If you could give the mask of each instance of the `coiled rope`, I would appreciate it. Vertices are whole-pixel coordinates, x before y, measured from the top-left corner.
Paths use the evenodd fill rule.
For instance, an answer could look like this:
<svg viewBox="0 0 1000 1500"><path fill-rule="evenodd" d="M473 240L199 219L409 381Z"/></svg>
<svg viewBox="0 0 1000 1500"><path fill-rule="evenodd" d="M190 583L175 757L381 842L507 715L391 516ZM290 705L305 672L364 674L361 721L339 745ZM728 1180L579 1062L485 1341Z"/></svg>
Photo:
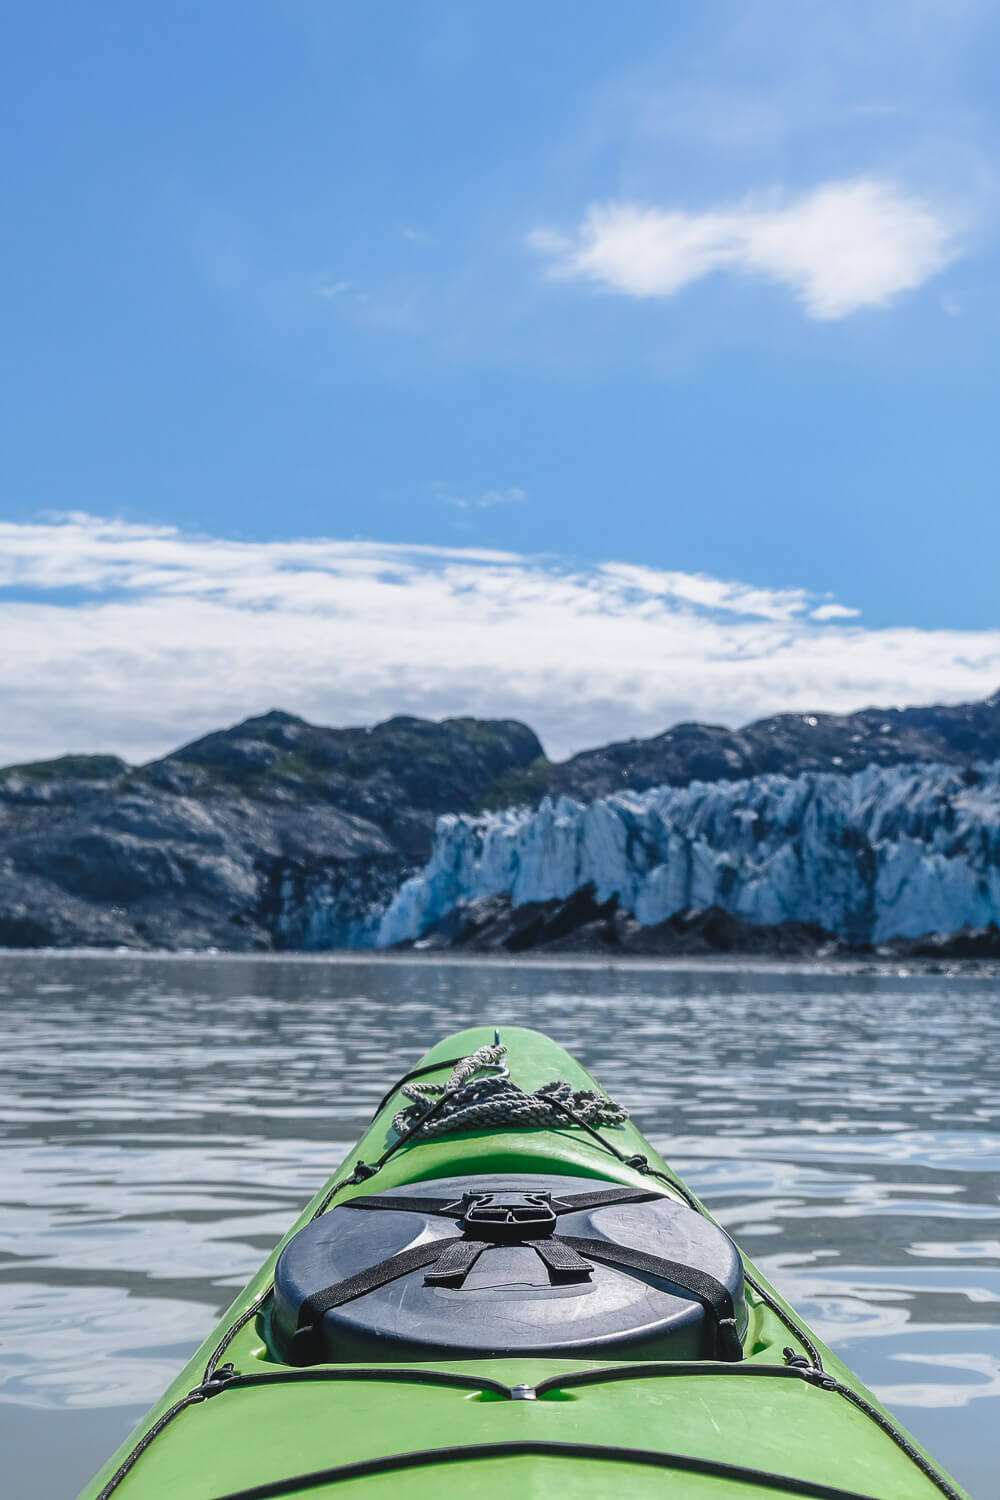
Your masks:
<svg viewBox="0 0 1000 1500"><path fill-rule="evenodd" d="M401 1091L412 1103L394 1116L393 1129L398 1135L412 1131L422 1139L471 1130L533 1127L551 1129L564 1127L570 1110L578 1123L589 1127L621 1125L630 1117L627 1110L595 1090L575 1089L565 1080L552 1080L529 1094L512 1081L503 1060L507 1050L502 1043L484 1046L457 1064L445 1085L405 1082ZM433 1118L424 1118L431 1105L437 1105ZM486 1069L492 1070L486 1076L476 1077Z"/></svg>

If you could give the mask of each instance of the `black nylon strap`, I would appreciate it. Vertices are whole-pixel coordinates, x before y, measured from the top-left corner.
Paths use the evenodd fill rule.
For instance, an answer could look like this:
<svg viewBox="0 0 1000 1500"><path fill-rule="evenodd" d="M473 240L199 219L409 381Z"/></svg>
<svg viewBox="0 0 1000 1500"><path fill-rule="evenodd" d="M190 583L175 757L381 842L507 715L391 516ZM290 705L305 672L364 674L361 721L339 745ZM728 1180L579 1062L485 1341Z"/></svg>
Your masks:
<svg viewBox="0 0 1000 1500"><path fill-rule="evenodd" d="M592 1274L592 1267L558 1235L548 1238L523 1242L530 1248L535 1251L546 1266L552 1278L558 1282L580 1282L589 1280Z"/></svg>
<svg viewBox="0 0 1000 1500"><path fill-rule="evenodd" d="M346 1200L339 1206L345 1208L370 1209L403 1212L414 1212L429 1215L445 1215L456 1218L460 1217L462 1212L461 1202L457 1203L455 1198L409 1198L401 1196L371 1194L360 1196Z"/></svg>
<svg viewBox="0 0 1000 1500"><path fill-rule="evenodd" d="M578 1194L562 1195L552 1200L552 1206L557 1215L621 1203L642 1202L660 1199L671 1201L666 1194L654 1191L625 1187L619 1187Z"/></svg>
<svg viewBox="0 0 1000 1500"><path fill-rule="evenodd" d="M459 1237L445 1241L436 1263L426 1272L424 1280L426 1285L448 1285L460 1287L482 1252L490 1247L489 1242Z"/></svg>
<svg viewBox="0 0 1000 1500"><path fill-rule="evenodd" d="M382 1261L358 1274L340 1281L311 1295L303 1301L300 1311L297 1335L313 1328L328 1311L366 1294L438 1259L442 1252L442 1241L438 1240L416 1245Z"/></svg>
<svg viewBox="0 0 1000 1500"><path fill-rule="evenodd" d="M456 1218L461 1217L462 1207L455 1199L442 1197L412 1198L388 1194L368 1194L345 1200L340 1207L443 1215ZM584 1193L565 1195L552 1199L553 1210L558 1215L621 1203L642 1202L666 1198L664 1193L626 1187L617 1187Z"/></svg>
<svg viewBox="0 0 1000 1500"><path fill-rule="evenodd" d="M590 1273L583 1256L628 1271L636 1271L663 1279L703 1305L715 1324L719 1356L726 1361L738 1361L744 1356L736 1327L733 1300L727 1287L706 1272L681 1263L596 1239L562 1235L528 1242L558 1280L581 1280ZM460 1286L482 1251L490 1247L490 1243L460 1236L416 1245L303 1299L295 1338L300 1349L310 1339L317 1324L327 1312L433 1263L424 1280L428 1284Z"/></svg>
<svg viewBox="0 0 1000 1500"><path fill-rule="evenodd" d="M709 1274L697 1268L605 1241L574 1236L560 1236L563 1242L588 1257L628 1271L637 1271L668 1282L685 1294L701 1303L716 1325L720 1356L727 1361L742 1360L743 1354L735 1323L735 1311L732 1297L727 1287Z"/></svg>

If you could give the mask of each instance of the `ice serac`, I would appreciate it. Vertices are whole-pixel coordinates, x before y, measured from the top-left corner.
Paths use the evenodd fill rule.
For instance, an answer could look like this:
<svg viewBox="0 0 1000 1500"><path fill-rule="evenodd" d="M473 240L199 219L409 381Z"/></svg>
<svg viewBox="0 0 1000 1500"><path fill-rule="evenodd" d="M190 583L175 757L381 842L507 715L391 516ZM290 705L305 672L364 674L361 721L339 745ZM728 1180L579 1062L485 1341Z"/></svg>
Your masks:
<svg viewBox="0 0 1000 1500"><path fill-rule="evenodd" d="M508 892L516 905L565 897L592 883L598 902L613 896L644 925L656 924L683 910L715 906L753 923L812 922L854 945L983 926L1000 919L1000 761L965 770L944 764L869 769L853 774L762 775L741 781L702 783L612 795L585 805L569 798L545 799L537 809L511 809L487 816L447 815L440 818L430 859L422 871L402 885L378 924L377 946L417 939L435 922L471 900Z"/></svg>

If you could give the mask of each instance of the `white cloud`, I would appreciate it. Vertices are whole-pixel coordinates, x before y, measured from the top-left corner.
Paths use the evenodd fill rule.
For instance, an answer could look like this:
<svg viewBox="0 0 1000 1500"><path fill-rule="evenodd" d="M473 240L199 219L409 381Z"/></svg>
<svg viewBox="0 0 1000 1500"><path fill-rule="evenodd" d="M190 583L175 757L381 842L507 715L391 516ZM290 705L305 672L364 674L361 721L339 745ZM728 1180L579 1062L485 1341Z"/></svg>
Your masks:
<svg viewBox="0 0 1000 1500"><path fill-rule="evenodd" d="M640 565L609 563L601 566L600 574L639 592L705 608L776 620L787 620L804 611L811 599L807 591L800 589L765 590L737 582L720 580L704 574L693 574L659 570ZM826 607L854 615L857 611L838 606Z"/></svg>
<svg viewBox="0 0 1000 1500"><path fill-rule="evenodd" d="M323 723L368 723L400 711L434 717L458 713L522 718L538 730L551 754L559 756L613 738L650 734L690 717L735 724L778 710L846 710L868 703L959 701L984 696L1000 685L1000 631L870 630L838 619L802 589L777 590L617 563L585 569L499 551L333 541L241 542L75 515L32 525L0 524L0 694L6 710L0 725L0 764L78 750L109 749L135 760L151 757L199 733L276 705Z"/></svg>
<svg viewBox="0 0 1000 1500"><path fill-rule="evenodd" d="M837 619L844 619L857 616L860 612L856 609L850 608L837 603L828 603L813 609L810 613L811 618L818 621L827 621Z"/></svg>
<svg viewBox="0 0 1000 1500"><path fill-rule="evenodd" d="M588 280L613 291L640 298L672 296L696 280L723 270L766 279L788 287L813 319L837 319L867 307L884 307L900 294L920 286L958 256L958 228L945 213L888 180L859 178L832 182L794 199L781 195L745 200L737 206L697 213L617 202L592 206L574 236L564 236L542 228L528 237L530 246L550 257L553 276Z"/></svg>

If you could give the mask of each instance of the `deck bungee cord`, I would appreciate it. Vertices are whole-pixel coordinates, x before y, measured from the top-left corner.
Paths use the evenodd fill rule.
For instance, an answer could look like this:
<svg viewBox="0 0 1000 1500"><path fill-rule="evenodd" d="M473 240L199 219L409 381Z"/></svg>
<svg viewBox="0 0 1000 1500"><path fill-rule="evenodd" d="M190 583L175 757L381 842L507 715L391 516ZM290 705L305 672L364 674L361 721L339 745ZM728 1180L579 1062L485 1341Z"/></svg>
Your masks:
<svg viewBox="0 0 1000 1500"><path fill-rule="evenodd" d="M212 1500L280 1500L280 1497L358 1478L431 1466L495 1458L508 1459L523 1456L557 1457L606 1463L627 1463L718 1478L812 1500L876 1500L870 1493L848 1490L819 1482L788 1477L750 1467L664 1451L621 1446L534 1440L513 1440L509 1441L421 1450L394 1454L314 1471L216 1496Z"/></svg>
<svg viewBox="0 0 1000 1500"><path fill-rule="evenodd" d="M581 1194L533 1193L527 1209L519 1200L515 1215L530 1211L533 1237L542 1218L551 1214L553 1225L537 1239L519 1231L516 1245L533 1250L554 1280L583 1280L594 1264L661 1279L682 1296L699 1302L712 1328L718 1357L700 1360L645 1360L564 1372L534 1382L510 1383L483 1375L419 1368L409 1364L284 1365L277 1370L239 1371L223 1358L242 1329L266 1311L276 1295L273 1278L228 1327L210 1354L200 1382L170 1406L141 1436L92 1500L110 1500L154 1442L184 1412L229 1391L349 1382L449 1387L505 1401L546 1401L570 1389L648 1379L707 1378L794 1381L843 1398L877 1427L947 1500L964 1500L963 1495L881 1410L825 1369L819 1349L799 1320L748 1269L739 1255L742 1280L802 1348L782 1348L783 1363L745 1361L730 1294L714 1277L697 1268L588 1237L556 1234L553 1223L565 1214L612 1206L665 1201L660 1190L617 1184ZM703 1205L677 1176L653 1166L643 1153L623 1151L599 1129L625 1124L629 1112L597 1090L575 1089L565 1079L526 1092L513 1082L504 1063L507 1047L495 1039L462 1057L416 1067L388 1091L375 1118L398 1092L411 1102L392 1117L393 1141L371 1162L358 1158L351 1172L331 1184L307 1222L323 1220L345 1190L371 1181L399 1151L469 1131L578 1129L626 1169L663 1184L692 1211L715 1226ZM367 1475L530 1454L624 1462L712 1476L815 1500L881 1500L869 1493L751 1466L633 1446L518 1440L429 1448L339 1464L213 1495L212 1500L264 1500ZM407 1193L363 1195L343 1200L342 1207L385 1214L419 1212L459 1222L463 1234L406 1250L304 1298L301 1318L301 1353L328 1312L423 1268L426 1284L461 1289L484 1251L498 1248L487 1223L495 1194L466 1193L471 1202ZM433 1072L451 1069L445 1084L419 1084L417 1080Z"/></svg>

